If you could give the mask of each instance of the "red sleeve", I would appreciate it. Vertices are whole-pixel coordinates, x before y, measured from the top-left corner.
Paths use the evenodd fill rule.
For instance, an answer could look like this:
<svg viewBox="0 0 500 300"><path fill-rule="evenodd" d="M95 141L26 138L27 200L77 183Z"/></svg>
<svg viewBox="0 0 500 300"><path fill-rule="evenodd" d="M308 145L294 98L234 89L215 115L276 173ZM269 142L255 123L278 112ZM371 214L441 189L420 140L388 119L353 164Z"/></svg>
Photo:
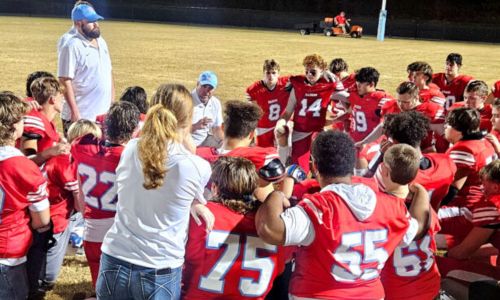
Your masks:
<svg viewBox="0 0 500 300"><path fill-rule="evenodd" d="M495 225L500 224L500 196L496 195L495 196L487 198L479 205L473 210L472 215L472 221L474 226L481 227L491 225Z"/></svg>
<svg viewBox="0 0 500 300"><path fill-rule="evenodd" d="M449 156L451 159L455 164L458 170L459 169L465 169L473 171L476 169L476 159L471 149L468 148L463 145L456 145L451 148L448 151Z"/></svg>
<svg viewBox="0 0 500 300"><path fill-rule="evenodd" d="M67 159L60 160L56 167L57 171L56 173L59 181L62 185L64 189L72 192L78 190L78 185L76 165L75 163L70 163L69 157L65 156Z"/></svg>
<svg viewBox="0 0 500 300"><path fill-rule="evenodd" d="M15 181L27 194L27 199L29 203L33 206L31 210L39 211L43 210L49 206L48 199L47 187L47 183L40 170L33 162L25 157L20 157L16 163L16 167L22 168L22 173L17 173L17 177Z"/></svg>
<svg viewBox="0 0 500 300"><path fill-rule="evenodd" d="M492 92L495 98L500 98L500 80L496 82L495 82L492 89Z"/></svg>
<svg viewBox="0 0 500 300"><path fill-rule="evenodd" d="M45 127L44 123L42 119L34 115L30 114L29 114L25 116L24 117L24 125L23 134L36 134L41 136L42 137L46 135Z"/></svg>

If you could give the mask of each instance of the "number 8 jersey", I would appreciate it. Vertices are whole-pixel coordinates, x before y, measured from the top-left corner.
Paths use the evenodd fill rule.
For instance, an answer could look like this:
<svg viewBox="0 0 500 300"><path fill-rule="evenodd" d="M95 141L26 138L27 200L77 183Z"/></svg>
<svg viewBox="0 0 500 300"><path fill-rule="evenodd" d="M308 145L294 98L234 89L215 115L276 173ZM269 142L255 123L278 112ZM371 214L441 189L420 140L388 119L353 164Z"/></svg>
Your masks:
<svg viewBox="0 0 500 300"><path fill-rule="evenodd" d="M73 142L71 150L72 159L77 163L77 171L85 201L85 208L84 219L102 219L113 218L116 210L117 194L116 178L115 171L120 159L121 154L124 148L122 145L108 145L103 141L101 141L92 135L87 135Z"/></svg>
<svg viewBox="0 0 500 300"><path fill-rule="evenodd" d="M257 236L255 225L255 215L252 211L244 215L235 212L219 203L209 202L207 206L215 216L215 222L213 230L207 233L205 229L205 223L199 226L190 218L188 241L186 246L185 265L183 277L183 299L263 299L271 289L274 278L284 270L284 252L282 247L268 244Z"/></svg>

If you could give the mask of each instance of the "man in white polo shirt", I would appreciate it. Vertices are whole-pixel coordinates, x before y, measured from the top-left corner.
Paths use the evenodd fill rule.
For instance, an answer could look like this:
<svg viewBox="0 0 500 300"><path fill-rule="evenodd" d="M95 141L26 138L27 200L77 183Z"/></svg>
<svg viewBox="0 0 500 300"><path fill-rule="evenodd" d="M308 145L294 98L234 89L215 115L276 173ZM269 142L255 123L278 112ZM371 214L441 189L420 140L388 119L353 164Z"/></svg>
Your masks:
<svg viewBox="0 0 500 300"><path fill-rule="evenodd" d="M213 94L217 86L218 80L216 75L211 71L204 71L199 77L196 88L191 93L193 100L193 113L191 134L196 146L217 147L221 145L224 135L222 128L223 119L222 116L222 109L220 101Z"/></svg>
<svg viewBox="0 0 500 300"><path fill-rule="evenodd" d="M66 103L62 113L63 125L67 128L69 124L80 119L88 119L94 121L96 116L107 112L114 97L114 89L111 62L107 45L104 39L100 37L100 29L97 21L104 19L89 5L84 3L75 6L72 11L72 18L76 31L60 49L58 60L58 77L65 90Z"/></svg>

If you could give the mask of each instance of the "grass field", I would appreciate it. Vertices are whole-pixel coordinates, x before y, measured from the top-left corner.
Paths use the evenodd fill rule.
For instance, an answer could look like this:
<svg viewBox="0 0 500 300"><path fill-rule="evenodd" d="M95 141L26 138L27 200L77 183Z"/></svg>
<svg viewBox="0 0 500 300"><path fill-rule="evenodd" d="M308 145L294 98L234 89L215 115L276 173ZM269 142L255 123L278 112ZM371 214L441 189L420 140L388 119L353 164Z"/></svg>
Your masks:
<svg viewBox="0 0 500 300"><path fill-rule="evenodd" d="M349 63L351 70L371 65L382 73L379 86L394 94L396 86L406 78L406 66L414 60L423 60L429 62L437 72L444 68L444 59L449 52L460 52L464 57L463 73L470 74L491 84L500 78L500 54L500 46L492 44L394 39L378 42L372 36L360 39L340 38L328 38L321 35L301 36L295 32L157 24L147 23L103 21L100 26L111 52L117 96L128 85L141 85L151 95L159 84L169 82L183 83L190 89L194 87L199 73L210 68L219 75L219 86L216 93L222 101L233 99L243 99L244 91L249 84L261 77L263 59L274 58L280 62L283 74L303 73L301 62L305 55L318 52L328 61L336 57L342 57ZM25 81L28 74L39 69L57 73L56 43L59 37L71 27L70 19L0 17L0 36L2 40L0 55L1 69L0 90L11 90L20 95L25 95ZM71 299L75 293L91 294L90 275L83 259L72 256L66 261L56 289L48 295L47 299Z"/></svg>

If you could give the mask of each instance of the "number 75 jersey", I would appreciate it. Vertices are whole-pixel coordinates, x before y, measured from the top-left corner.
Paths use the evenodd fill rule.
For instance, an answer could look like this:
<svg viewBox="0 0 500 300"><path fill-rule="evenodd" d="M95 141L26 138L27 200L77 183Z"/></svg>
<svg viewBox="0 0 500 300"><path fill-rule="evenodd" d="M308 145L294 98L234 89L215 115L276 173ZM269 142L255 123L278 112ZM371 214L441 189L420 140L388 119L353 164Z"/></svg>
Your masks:
<svg viewBox="0 0 500 300"><path fill-rule="evenodd" d="M215 216L215 222L213 230L208 234L205 229L205 224L199 226L190 218L188 241L186 246L185 263L183 278L183 299L264 299L271 288L275 277L283 271L284 265L284 253L283 248L265 243L257 235L255 227L255 214L251 212L244 215L235 212L219 203L209 202L207 206Z"/></svg>
<svg viewBox="0 0 500 300"><path fill-rule="evenodd" d="M77 171L85 201L85 207L84 218L95 219L104 219L114 217L116 211L117 195L116 176L115 171L120 159L121 154L124 148L122 145L116 145L108 146L102 141L92 135L87 135L73 142L71 150L71 155L77 166Z"/></svg>

